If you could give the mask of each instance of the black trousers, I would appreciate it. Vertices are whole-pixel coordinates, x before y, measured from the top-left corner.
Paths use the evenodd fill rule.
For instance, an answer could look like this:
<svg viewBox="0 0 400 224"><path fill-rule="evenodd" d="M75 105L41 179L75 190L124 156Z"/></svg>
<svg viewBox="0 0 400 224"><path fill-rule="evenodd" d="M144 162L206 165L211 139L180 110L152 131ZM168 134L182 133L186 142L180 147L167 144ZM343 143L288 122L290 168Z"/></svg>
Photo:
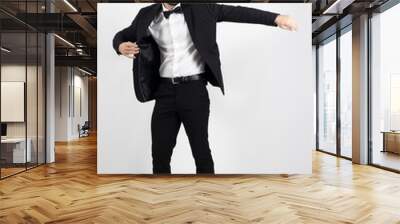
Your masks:
<svg viewBox="0 0 400 224"><path fill-rule="evenodd" d="M208 140L208 129L209 109L210 103L205 81L199 80L175 85L171 83L160 83L158 89L155 93L155 106L153 111L151 124L152 142L153 174L170 174L171 170L170 166L171 158L176 142L178 132L182 123L188 137L196 167L197 173L201 173L214 174L214 165Z"/></svg>

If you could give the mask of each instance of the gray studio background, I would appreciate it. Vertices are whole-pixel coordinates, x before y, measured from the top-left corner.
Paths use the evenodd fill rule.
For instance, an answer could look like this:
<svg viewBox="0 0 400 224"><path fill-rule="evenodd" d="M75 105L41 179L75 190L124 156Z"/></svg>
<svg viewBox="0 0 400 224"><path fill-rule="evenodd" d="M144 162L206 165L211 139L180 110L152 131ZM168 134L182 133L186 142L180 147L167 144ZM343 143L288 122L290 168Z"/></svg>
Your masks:
<svg viewBox="0 0 400 224"><path fill-rule="evenodd" d="M314 92L315 88L312 68L311 23L311 4L277 4L253 3L240 5L257 8L290 15L299 22L299 30L295 33L268 26L232 23L218 23L218 41L220 49L222 66L227 95L223 96L219 89L209 85L211 105L209 139L217 174L232 174L299 173L306 174L311 173L312 161L312 150L315 146L314 131ZM149 4L129 3L98 3L98 174L147 174L152 172L150 121L154 102L143 104L136 101L133 88L132 73L132 61L124 57L116 55L111 45L113 37L117 31L128 26L141 8ZM171 163L173 173L196 173L190 147L182 125Z"/></svg>

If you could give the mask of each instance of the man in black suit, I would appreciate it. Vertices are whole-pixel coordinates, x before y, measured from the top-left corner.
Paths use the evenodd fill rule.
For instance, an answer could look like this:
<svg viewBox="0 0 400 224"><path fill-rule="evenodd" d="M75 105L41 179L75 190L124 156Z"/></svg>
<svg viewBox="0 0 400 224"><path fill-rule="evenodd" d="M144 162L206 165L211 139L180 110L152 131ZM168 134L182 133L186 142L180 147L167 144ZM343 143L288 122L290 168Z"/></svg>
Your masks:
<svg viewBox="0 0 400 224"><path fill-rule="evenodd" d="M152 142L153 174L167 174L171 173L170 163L178 132L182 122L188 136L196 166L197 173L214 174L214 165L208 140L209 97L206 87L207 83L220 87L224 94L224 87L220 63L218 46L216 42L216 23L222 21L259 24L279 27L288 30L296 30L297 26L294 20L290 17L256 9L244 7L213 4L158 3L141 9L131 25L116 34L113 41L113 46L117 53L138 60L141 55L141 41L150 38L157 47L159 60L150 66L156 67L158 79L154 92L149 88L144 88L140 91L150 93L156 100L151 122ZM146 76L142 74L141 80L145 80Z"/></svg>

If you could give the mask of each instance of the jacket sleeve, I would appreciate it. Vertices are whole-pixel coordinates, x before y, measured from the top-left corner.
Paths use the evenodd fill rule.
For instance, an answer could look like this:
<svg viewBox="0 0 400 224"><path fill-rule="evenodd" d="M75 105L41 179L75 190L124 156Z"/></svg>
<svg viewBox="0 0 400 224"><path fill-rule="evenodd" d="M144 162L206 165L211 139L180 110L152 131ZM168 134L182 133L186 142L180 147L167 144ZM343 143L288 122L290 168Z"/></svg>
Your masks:
<svg viewBox="0 0 400 224"><path fill-rule="evenodd" d="M212 14L214 15L217 22L224 22L222 21L232 22L245 23L260 24L272 26L278 26L275 22L276 17L280 14L275 13L247 7L238 6L234 6L219 4L211 4L210 6Z"/></svg>
<svg viewBox="0 0 400 224"><path fill-rule="evenodd" d="M113 47L117 54L121 54L119 51L119 45L124 42L130 41L132 42L136 42L137 38L136 34L137 29L138 17L137 15L129 27L127 27L117 33L116 34L113 39ZM140 13L139 11L139 13L138 16Z"/></svg>

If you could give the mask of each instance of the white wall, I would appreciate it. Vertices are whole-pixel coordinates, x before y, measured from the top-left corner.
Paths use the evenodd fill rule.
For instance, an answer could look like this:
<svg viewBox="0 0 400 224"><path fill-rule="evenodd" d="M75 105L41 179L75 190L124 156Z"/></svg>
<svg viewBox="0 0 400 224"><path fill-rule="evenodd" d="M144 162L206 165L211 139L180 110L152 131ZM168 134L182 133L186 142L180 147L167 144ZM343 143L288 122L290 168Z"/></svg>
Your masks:
<svg viewBox="0 0 400 224"><path fill-rule="evenodd" d="M28 66L17 64L3 64L1 67L1 81L4 82L21 82L26 84L26 71L32 71L33 67L32 66ZM19 115L18 118L19 116L18 122L8 122L11 129L15 126L15 125L20 126L21 123L24 123L25 118L24 117L25 108L24 107L24 103L25 102L22 102L22 107L23 108L19 107L19 111L15 111L15 113ZM9 108L5 108L4 102L2 102L2 115L5 113L10 113ZM21 130L19 134L21 134L21 136L25 136L25 130ZM7 98L7 96L2 95L1 99ZM21 94L24 95L25 91L23 89ZM25 98L23 95L21 100L24 101ZM21 104L21 102L17 102L15 103ZM32 73L28 72L29 76ZM2 117L3 122L4 121L4 117ZM4 95L3 91L5 90L1 90ZM12 109L16 109L18 108L14 108Z"/></svg>
<svg viewBox="0 0 400 224"><path fill-rule="evenodd" d="M69 67L56 67L55 94L55 120L56 125L55 130L55 141L67 141L79 138L78 128L78 124L83 125L84 122L88 120L88 77L82 75L84 74L75 68ZM81 89L81 96L82 114L80 114L76 107L78 98L76 97L77 93L77 89Z"/></svg>
<svg viewBox="0 0 400 224"><path fill-rule="evenodd" d="M72 114L71 125L72 129L71 130L71 134L73 138L79 138L78 125L82 126L86 120L87 122L88 120L88 77L86 76L82 76L80 72L78 70L78 74L76 74L77 70L75 70L74 81L73 86L74 84L74 96L72 96L74 99L74 106L72 109L73 113ZM80 92L79 94L78 92L79 90ZM80 97L79 96L80 93Z"/></svg>
<svg viewBox="0 0 400 224"><path fill-rule="evenodd" d="M3 108L1 111L1 122L25 122L25 112L24 108L25 96L25 82L1 82L1 108Z"/></svg>
<svg viewBox="0 0 400 224"><path fill-rule="evenodd" d="M311 152L315 145L313 121L314 116L313 99L315 87L311 58L311 4L243 4L248 6L292 15L300 24L299 31L294 33L260 25L229 23L218 24L218 39L226 88L226 96L222 95L219 89L208 86L211 100L211 108L209 132L209 139L217 173L311 173ZM140 8L147 4L98 4L98 173L103 174L127 173L132 174L151 173L151 153L150 120L154 102L142 104L135 100L132 77L132 61L116 55L111 45L114 34L131 23ZM173 173L195 173L195 168L187 138L181 127L171 164Z"/></svg>
<svg viewBox="0 0 400 224"><path fill-rule="evenodd" d="M56 75L55 76L55 141L68 141L68 113L69 104L68 101L69 96L68 95L68 86L70 82L68 72L68 67L56 67L55 70Z"/></svg>

